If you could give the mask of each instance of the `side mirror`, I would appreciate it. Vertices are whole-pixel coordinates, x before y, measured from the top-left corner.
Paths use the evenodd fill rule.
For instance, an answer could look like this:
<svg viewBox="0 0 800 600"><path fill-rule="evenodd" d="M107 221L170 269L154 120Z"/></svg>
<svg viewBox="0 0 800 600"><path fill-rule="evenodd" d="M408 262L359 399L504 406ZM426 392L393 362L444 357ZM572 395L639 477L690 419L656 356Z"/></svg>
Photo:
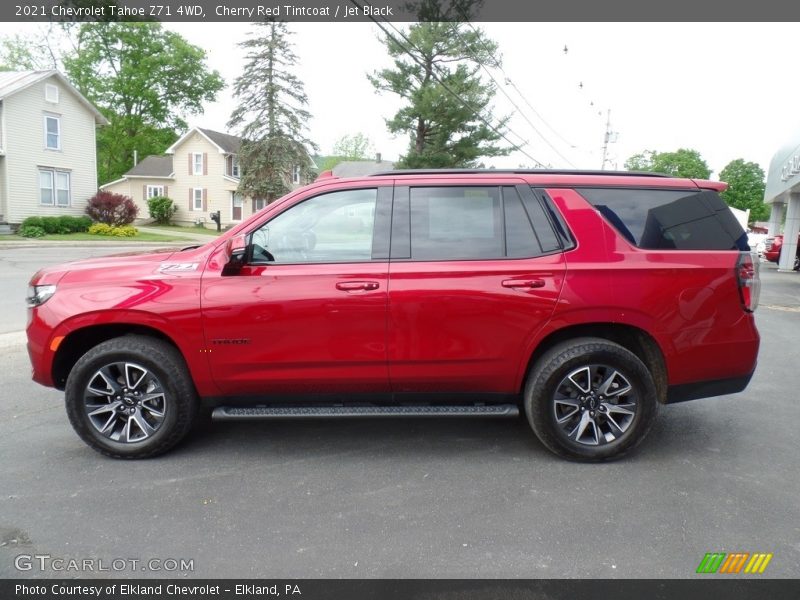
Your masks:
<svg viewBox="0 0 800 600"><path fill-rule="evenodd" d="M227 261L222 274L229 274L237 272L246 262L248 244L246 235L238 235L229 239L226 243L226 247L225 252L227 257Z"/></svg>

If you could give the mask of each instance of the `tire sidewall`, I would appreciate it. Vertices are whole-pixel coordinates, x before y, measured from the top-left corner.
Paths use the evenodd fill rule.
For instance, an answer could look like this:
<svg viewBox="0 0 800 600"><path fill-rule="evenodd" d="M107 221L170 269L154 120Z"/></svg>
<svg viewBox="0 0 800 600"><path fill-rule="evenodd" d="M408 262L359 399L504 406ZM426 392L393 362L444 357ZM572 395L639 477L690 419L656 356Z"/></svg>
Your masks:
<svg viewBox="0 0 800 600"><path fill-rule="evenodd" d="M544 357L542 366L532 374L525 391L525 411L533 430L546 446L558 454L567 458L586 461L599 461L618 458L640 443L649 430L656 415L658 403L652 376L638 357L624 348L615 344L598 340L585 342L579 345L566 345L559 351L549 353ZM570 372L587 365L606 365L619 371L635 389L637 405L635 417L623 436L607 444L592 446L569 441L556 422L553 399L557 387ZM576 356L568 356L583 347L585 351Z"/></svg>
<svg viewBox="0 0 800 600"><path fill-rule="evenodd" d="M174 433L178 419L179 405L179 393L173 377L156 361L138 348L133 347L127 350L104 351L102 344L87 353L76 364L68 377L65 389L65 399L68 416L73 427L84 441L95 448L111 455L136 457L148 454L152 449L161 446ZM92 424L84 408L86 388L94 375L101 367L117 362L129 362L138 364L152 372L161 384L165 392L165 417L155 434L139 442L117 442L101 434Z"/></svg>

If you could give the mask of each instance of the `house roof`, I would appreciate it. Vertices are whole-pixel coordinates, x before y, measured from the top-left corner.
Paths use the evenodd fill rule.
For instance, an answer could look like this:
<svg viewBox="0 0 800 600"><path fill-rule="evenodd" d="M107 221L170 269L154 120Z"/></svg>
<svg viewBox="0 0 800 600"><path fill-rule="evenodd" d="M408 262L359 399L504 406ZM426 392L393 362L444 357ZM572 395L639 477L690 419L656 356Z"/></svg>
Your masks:
<svg viewBox="0 0 800 600"><path fill-rule="evenodd" d="M337 164L332 170L333 175L337 177L355 177L364 176L387 170L393 170L395 165L392 161L384 161L366 160L364 161L344 161Z"/></svg>
<svg viewBox="0 0 800 600"><path fill-rule="evenodd" d="M241 138L232 135L198 127L192 127L166 150L166 154L174 154L177 147L181 145L193 132L198 132L217 148L220 154L228 154L237 153L241 144Z"/></svg>
<svg viewBox="0 0 800 600"><path fill-rule="evenodd" d="M172 156L154 156L147 156L131 169L125 173L124 177L145 177L168 178L173 175L173 160Z"/></svg>
<svg viewBox="0 0 800 600"><path fill-rule="evenodd" d="M108 121L91 102L84 97L61 73L55 70L46 70L42 71L14 71L0 72L0 100L4 99L25 89L47 78L54 77L84 105L94 117L95 121L98 125L107 125Z"/></svg>

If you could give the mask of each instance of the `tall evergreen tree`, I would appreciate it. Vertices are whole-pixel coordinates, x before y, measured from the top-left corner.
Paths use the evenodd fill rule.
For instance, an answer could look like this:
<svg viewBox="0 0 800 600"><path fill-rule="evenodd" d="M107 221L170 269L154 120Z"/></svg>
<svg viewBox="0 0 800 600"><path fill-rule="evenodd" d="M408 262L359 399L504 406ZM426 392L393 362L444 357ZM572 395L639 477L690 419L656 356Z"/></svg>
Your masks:
<svg viewBox="0 0 800 600"><path fill-rule="evenodd" d="M501 65L497 45L480 30L469 27L464 22L422 22L411 25L402 35L390 32L384 38L388 53L394 60L394 68L375 72L369 79L377 90L395 93L407 102L387 123L390 132L409 134L410 142L407 154L400 159L399 166L411 168L438 167L473 167L480 157L508 155L510 149L497 145L508 118L496 121L492 114L491 105L495 92L494 86L483 82L478 73L482 64ZM429 11L440 5L428 1L419 9ZM475 2L466 2L462 12Z"/></svg>
<svg viewBox="0 0 800 600"><path fill-rule="evenodd" d="M261 198L270 202L289 192L291 171L298 165L305 174L310 170L308 148L316 148L306 135L306 123L311 116L307 109L308 102L302 81L292 73L298 61L289 38L291 34L284 22L269 21L255 24L257 30L239 45L248 50L243 74L234 81L234 94L240 104L232 113L228 126L243 137L239 158L241 168L240 193L255 198Z"/></svg>

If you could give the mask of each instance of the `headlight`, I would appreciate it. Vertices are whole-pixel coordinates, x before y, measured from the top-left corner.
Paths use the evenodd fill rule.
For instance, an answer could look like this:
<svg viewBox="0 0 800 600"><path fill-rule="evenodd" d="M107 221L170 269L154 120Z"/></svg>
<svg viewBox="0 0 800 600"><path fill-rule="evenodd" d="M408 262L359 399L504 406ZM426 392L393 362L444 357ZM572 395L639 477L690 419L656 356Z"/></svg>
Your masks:
<svg viewBox="0 0 800 600"><path fill-rule="evenodd" d="M28 290L26 300L27 305L30 307L35 307L40 305L47 301L56 291L56 285L51 284L49 285L42 285L28 286Z"/></svg>

